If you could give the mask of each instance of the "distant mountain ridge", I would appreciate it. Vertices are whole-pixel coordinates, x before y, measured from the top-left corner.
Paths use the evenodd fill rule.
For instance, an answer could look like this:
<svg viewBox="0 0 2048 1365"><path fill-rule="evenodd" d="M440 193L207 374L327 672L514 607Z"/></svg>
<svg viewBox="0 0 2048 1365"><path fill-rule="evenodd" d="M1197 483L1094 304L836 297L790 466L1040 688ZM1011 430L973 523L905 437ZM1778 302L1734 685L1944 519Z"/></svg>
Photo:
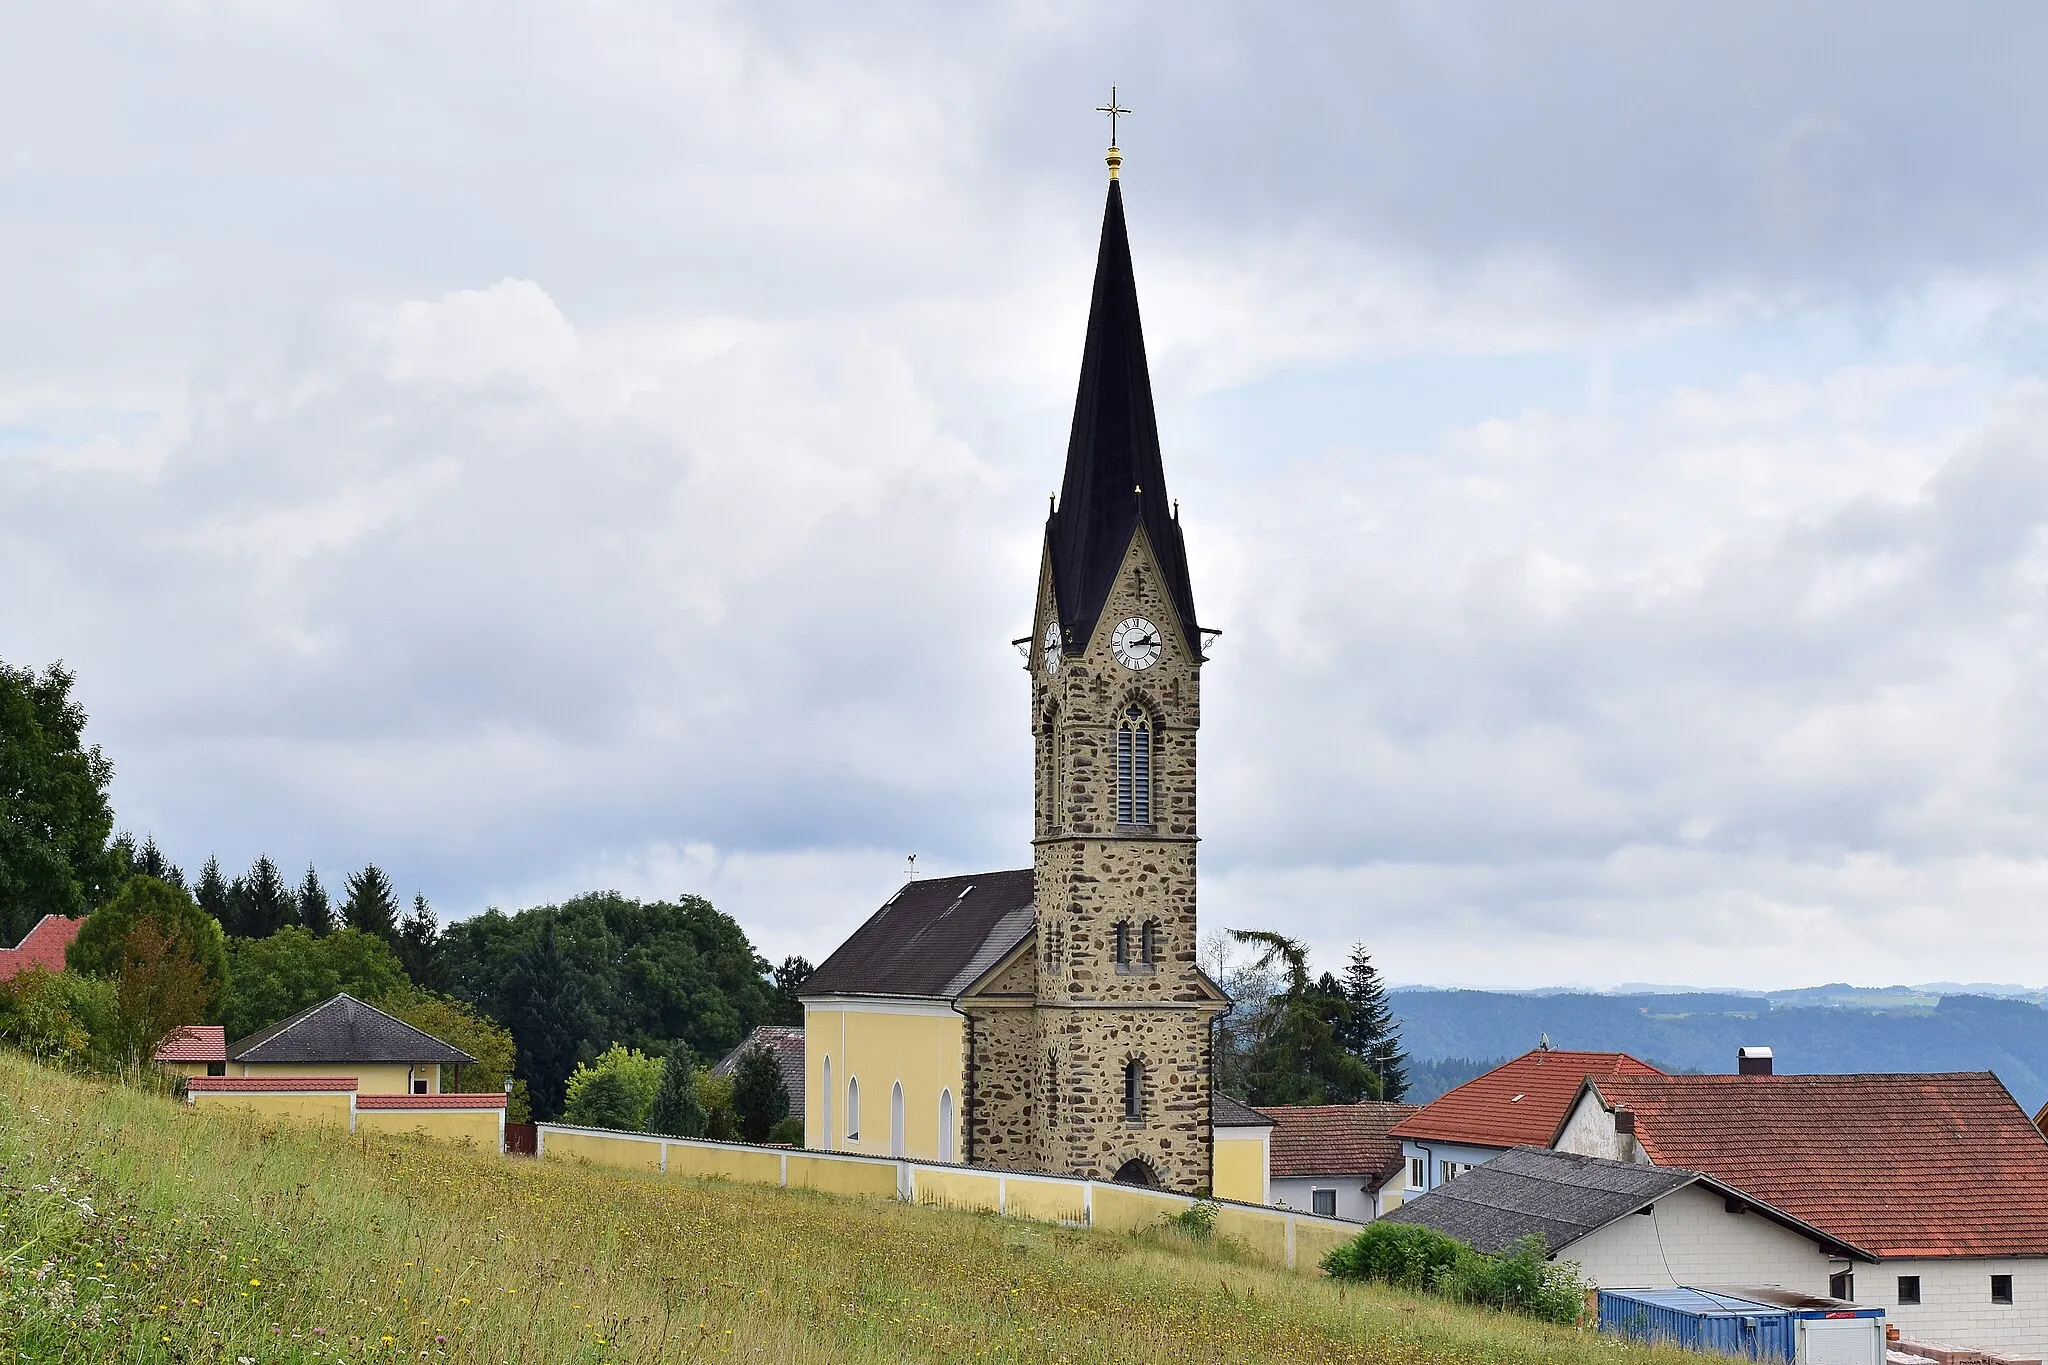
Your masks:
<svg viewBox="0 0 2048 1365"><path fill-rule="evenodd" d="M1738 1046L1772 1046L1779 1073L1994 1071L2031 1115L2048 1097L2048 1010L2023 997L1939 993L1927 987L1862 988L1834 985L1779 992L1520 993L1406 988L1390 992L1390 1004L1401 1019L1403 1047L1432 1081L1447 1086L1478 1061L1520 1055L1546 1035L1554 1048L1625 1051L1669 1069L1732 1073ZM1409 1098L1425 1102L1434 1096L1422 1085Z"/></svg>

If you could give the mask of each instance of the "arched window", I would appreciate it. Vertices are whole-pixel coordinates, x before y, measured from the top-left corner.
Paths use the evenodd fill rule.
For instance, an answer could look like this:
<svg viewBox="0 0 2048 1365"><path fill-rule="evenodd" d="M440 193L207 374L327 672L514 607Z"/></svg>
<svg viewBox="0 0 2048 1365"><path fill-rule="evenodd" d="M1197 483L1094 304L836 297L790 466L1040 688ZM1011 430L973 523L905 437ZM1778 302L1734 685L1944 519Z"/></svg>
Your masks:
<svg viewBox="0 0 2048 1365"><path fill-rule="evenodd" d="M836 1146L837 1138L833 1125L834 1113L834 1090L831 1059L828 1055L823 1058L822 1071L822 1133L821 1146L828 1150Z"/></svg>
<svg viewBox="0 0 2048 1365"><path fill-rule="evenodd" d="M1133 1059L1126 1063L1124 1075L1124 1118L1129 1121L1141 1120L1143 1116L1142 1065L1140 1061Z"/></svg>
<svg viewBox="0 0 2048 1365"><path fill-rule="evenodd" d="M1152 722L1143 707L1133 702L1125 712L1117 734L1117 820L1119 824L1145 825L1152 822L1151 792L1152 780Z"/></svg>
<svg viewBox="0 0 2048 1365"><path fill-rule="evenodd" d="M860 1097L857 1077L849 1077L846 1122L846 1136L849 1141L858 1141L860 1133Z"/></svg>
<svg viewBox="0 0 2048 1365"><path fill-rule="evenodd" d="M1059 1108L1059 1092L1058 1065L1056 1055L1048 1054L1046 1068L1046 1120L1049 1125L1057 1121Z"/></svg>
<svg viewBox="0 0 2048 1365"><path fill-rule="evenodd" d="M1157 960L1159 927L1157 921L1147 920L1141 927L1139 939L1139 961L1145 965L1154 965Z"/></svg>
<svg viewBox="0 0 2048 1365"><path fill-rule="evenodd" d="M1129 966L1130 960L1130 926L1128 921L1118 921L1114 926L1114 962L1119 967Z"/></svg>
<svg viewBox="0 0 2048 1365"><path fill-rule="evenodd" d="M892 1087L890 1114L890 1153L892 1157L903 1157L905 1153L905 1119L903 1090L899 1080Z"/></svg>
<svg viewBox="0 0 2048 1365"><path fill-rule="evenodd" d="M956 1145L954 1103L950 1089L942 1089L939 1104L939 1160L944 1163L956 1162Z"/></svg>

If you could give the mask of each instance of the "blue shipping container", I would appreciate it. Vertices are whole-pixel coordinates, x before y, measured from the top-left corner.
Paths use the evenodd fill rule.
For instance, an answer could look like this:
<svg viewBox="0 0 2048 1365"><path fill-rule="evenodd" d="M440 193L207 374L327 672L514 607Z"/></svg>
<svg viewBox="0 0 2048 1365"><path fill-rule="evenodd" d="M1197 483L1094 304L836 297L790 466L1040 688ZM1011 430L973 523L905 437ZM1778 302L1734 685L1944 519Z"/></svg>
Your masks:
<svg viewBox="0 0 2048 1365"><path fill-rule="evenodd" d="M1665 1343L1692 1350L1744 1357L1753 1360L1795 1362L1797 1341L1794 1313L1787 1309L1725 1294L1686 1288L1602 1290L1598 1296L1598 1329L1648 1343Z"/></svg>

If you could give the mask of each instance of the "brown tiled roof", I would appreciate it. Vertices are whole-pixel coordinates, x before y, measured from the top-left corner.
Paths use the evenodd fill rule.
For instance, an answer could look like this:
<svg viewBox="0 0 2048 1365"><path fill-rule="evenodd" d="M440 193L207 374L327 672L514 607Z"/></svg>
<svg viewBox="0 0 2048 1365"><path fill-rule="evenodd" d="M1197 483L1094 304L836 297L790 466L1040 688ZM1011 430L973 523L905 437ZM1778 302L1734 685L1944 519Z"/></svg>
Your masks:
<svg viewBox="0 0 2048 1365"><path fill-rule="evenodd" d="M85 921L52 914L43 916L13 949L0 949L0 982L7 981L20 972L36 968L55 973L64 970L66 950L81 930Z"/></svg>
<svg viewBox="0 0 2048 1365"><path fill-rule="evenodd" d="M1318 1176L1355 1176L1381 1179L1399 1170L1403 1163L1401 1142L1389 1130L1419 1109L1414 1105L1371 1101L1348 1105L1298 1106L1265 1106L1259 1110L1277 1124L1270 1138L1269 1170L1273 1177Z"/></svg>
<svg viewBox="0 0 2048 1365"><path fill-rule="evenodd" d="M810 975L799 993L806 999L838 995L955 999L1028 936L1033 926L1034 872L1022 869L907 882Z"/></svg>
<svg viewBox="0 0 2048 1365"><path fill-rule="evenodd" d="M395 1094L358 1094L354 1106L359 1110L447 1110L482 1109L497 1110L506 1108L506 1096L500 1092L448 1093L429 1095Z"/></svg>
<svg viewBox="0 0 2048 1365"><path fill-rule="evenodd" d="M207 1093L265 1093L348 1092L357 1089L358 1079L352 1076L274 1076L270 1077L193 1077L184 1082L188 1091Z"/></svg>
<svg viewBox="0 0 2048 1365"><path fill-rule="evenodd" d="M178 1062L222 1062L226 1060L226 1047L223 1027L218 1025L185 1025L173 1030L157 1048L153 1058L159 1063Z"/></svg>
<svg viewBox="0 0 2048 1365"><path fill-rule="evenodd" d="M752 1047L758 1045L767 1047L778 1063L790 1101L790 1114L800 1117L804 1114L805 1076L805 1036L802 1026L760 1025L744 1040L711 1068L713 1074L730 1076L736 1069L740 1058Z"/></svg>
<svg viewBox="0 0 2048 1365"><path fill-rule="evenodd" d="M1734 1076L1600 1076L1591 1079L1604 1105L1633 1110L1636 1137L1652 1162L1705 1172L1826 1231L1885 1256L2048 1256L2048 1144L1996 1076L1984 1073Z"/></svg>
<svg viewBox="0 0 2048 1365"><path fill-rule="evenodd" d="M298 1064L359 1063L471 1064L476 1058L384 1012L342 993L235 1043L229 1050L230 1059L244 1063Z"/></svg>
<svg viewBox="0 0 2048 1365"><path fill-rule="evenodd" d="M1211 1127L1257 1127L1272 1128L1275 1122L1267 1113L1212 1088L1211 1093Z"/></svg>
<svg viewBox="0 0 2048 1365"><path fill-rule="evenodd" d="M1456 1142L1503 1148L1524 1145L1548 1145L1587 1076L1622 1074L1661 1075L1656 1068L1625 1053L1538 1049L1516 1058L1442 1095L1390 1130L1395 1137Z"/></svg>

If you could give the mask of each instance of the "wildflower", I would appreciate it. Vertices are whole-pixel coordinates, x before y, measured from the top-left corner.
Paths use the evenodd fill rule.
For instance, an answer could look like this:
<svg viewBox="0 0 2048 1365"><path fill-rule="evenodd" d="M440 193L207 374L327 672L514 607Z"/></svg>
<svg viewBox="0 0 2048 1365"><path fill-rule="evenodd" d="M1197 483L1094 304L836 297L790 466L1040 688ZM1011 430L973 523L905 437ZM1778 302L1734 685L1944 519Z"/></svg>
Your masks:
<svg viewBox="0 0 2048 1365"><path fill-rule="evenodd" d="M260 1287L261 1283L260 1279L252 1279L248 1282L251 1287Z"/></svg>

